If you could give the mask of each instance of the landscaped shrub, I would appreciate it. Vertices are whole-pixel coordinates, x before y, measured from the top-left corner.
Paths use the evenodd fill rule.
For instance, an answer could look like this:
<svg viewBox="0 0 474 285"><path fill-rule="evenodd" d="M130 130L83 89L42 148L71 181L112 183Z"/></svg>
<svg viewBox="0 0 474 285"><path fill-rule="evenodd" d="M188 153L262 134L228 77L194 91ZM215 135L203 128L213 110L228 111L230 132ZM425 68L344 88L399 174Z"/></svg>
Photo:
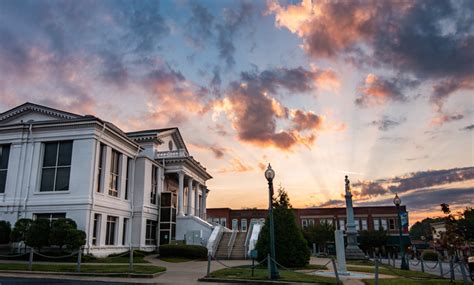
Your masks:
<svg viewBox="0 0 474 285"><path fill-rule="evenodd" d="M169 244L165 245L161 245L159 248L160 257L180 257L194 259L205 259L207 256L207 248L203 246L191 245L174 245Z"/></svg>
<svg viewBox="0 0 474 285"><path fill-rule="evenodd" d="M16 242L25 241L26 239L26 234L28 231L33 221L29 219L24 218L22 219L17 220L11 233L11 240L12 242Z"/></svg>
<svg viewBox="0 0 474 285"><path fill-rule="evenodd" d="M11 224L7 221L0 220L0 244L6 244L9 242L11 229Z"/></svg>
<svg viewBox="0 0 474 285"><path fill-rule="evenodd" d="M437 261L438 259L438 253L436 251L430 250L424 250L422 254L422 256L423 260L428 261Z"/></svg>
<svg viewBox="0 0 474 285"><path fill-rule="evenodd" d="M49 236L51 228L49 220L45 219L37 219L31 223L31 225L28 229L26 233L25 242L28 246L42 250L40 249L49 245Z"/></svg>

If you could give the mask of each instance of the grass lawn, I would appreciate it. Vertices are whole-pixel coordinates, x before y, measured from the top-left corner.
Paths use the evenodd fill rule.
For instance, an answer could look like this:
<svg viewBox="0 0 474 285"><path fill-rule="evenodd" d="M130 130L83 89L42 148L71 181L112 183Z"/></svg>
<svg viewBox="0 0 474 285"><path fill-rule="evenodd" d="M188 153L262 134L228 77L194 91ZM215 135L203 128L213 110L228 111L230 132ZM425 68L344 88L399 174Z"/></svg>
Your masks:
<svg viewBox="0 0 474 285"><path fill-rule="evenodd" d="M255 269L253 278L251 275L251 268L247 267L234 267L232 268L227 268L215 271L210 274L210 277L232 279L268 280L268 271L265 269ZM279 270L280 278L279 280L284 281L317 283L322 284L336 284L336 279L332 278L309 275L303 273L288 271Z"/></svg>
<svg viewBox="0 0 474 285"><path fill-rule="evenodd" d="M458 280L454 283L451 283L449 279L444 279L418 280L414 280L403 278L398 278L396 279L380 279L379 281L379 285L419 285L417 284L426 285L437 285L460 284L464 284L463 282ZM363 280L364 283L368 285L374 285L376 281L372 280ZM471 283L468 284L472 284L472 281Z"/></svg>
<svg viewBox="0 0 474 285"><path fill-rule="evenodd" d="M81 272L88 273L128 273L128 265L89 265L85 264L81 266ZM33 271L40 271L63 272L76 272L76 265L70 264L33 264ZM133 273L154 273L163 272L167 268L150 265L134 265L134 269ZM28 270L28 264L22 263L14 263L10 264L0 264L0 270Z"/></svg>
<svg viewBox="0 0 474 285"><path fill-rule="evenodd" d="M159 258L159 259L166 262L175 263L179 263L193 261L193 259L186 258L180 257L163 257Z"/></svg>
<svg viewBox="0 0 474 285"><path fill-rule="evenodd" d="M347 265L359 265L374 266L374 262L370 260L349 260L345 263L347 263Z"/></svg>
<svg viewBox="0 0 474 285"><path fill-rule="evenodd" d="M403 277L425 278L428 279L443 279L437 275L432 274L428 273L418 272L420 271L400 270L402 269L386 266L382 266L380 267L379 268L379 273L382 274ZM351 271L362 272L374 273L376 268L372 267L347 266L347 270Z"/></svg>

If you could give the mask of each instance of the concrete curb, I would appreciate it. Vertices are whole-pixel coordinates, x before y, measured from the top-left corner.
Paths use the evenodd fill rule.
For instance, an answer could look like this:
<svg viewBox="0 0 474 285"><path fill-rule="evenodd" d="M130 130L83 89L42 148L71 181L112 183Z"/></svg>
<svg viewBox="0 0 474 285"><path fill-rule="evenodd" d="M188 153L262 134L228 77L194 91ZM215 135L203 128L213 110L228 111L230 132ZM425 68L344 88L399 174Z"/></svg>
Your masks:
<svg viewBox="0 0 474 285"><path fill-rule="evenodd" d="M157 277L167 271L152 273L93 273L71 272L66 272L44 271L32 271L10 270L0 270L0 274L3 273L17 274L44 275L51 275L80 276L103 277L110 277L143 278L153 278Z"/></svg>
<svg viewBox="0 0 474 285"><path fill-rule="evenodd" d="M218 278L208 277L204 277L199 279L198 280L198 281L203 282L213 282L224 283L251 284L259 285L276 284L286 285L295 284L309 284L313 285L318 284L322 284L320 283L312 283L293 281L279 281L263 280L259 280L237 279L230 279Z"/></svg>

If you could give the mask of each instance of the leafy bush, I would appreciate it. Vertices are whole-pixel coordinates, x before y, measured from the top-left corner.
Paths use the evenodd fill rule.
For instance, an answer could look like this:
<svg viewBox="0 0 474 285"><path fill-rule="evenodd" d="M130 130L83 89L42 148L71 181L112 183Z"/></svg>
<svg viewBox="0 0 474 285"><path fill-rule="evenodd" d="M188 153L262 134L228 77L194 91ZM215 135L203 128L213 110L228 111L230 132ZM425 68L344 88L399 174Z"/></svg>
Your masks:
<svg viewBox="0 0 474 285"><path fill-rule="evenodd" d="M161 245L159 248L160 257L180 257L194 259L205 259L208 253L207 248L203 246L191 245L176 245L169 244L165 245Z"/></svg>
<svg viewBox="0 0 474 285"><path fill-rule="evenodd" d="M30 227L33 222L31 219L27 219L23 218L25 219L19 219L15 224L10 237L11 241L14 242L25 241L26 239L26 234L28 231Z"/></svg>
<svg viewBox="0 0 474 285"><path fill-rule="evenodd" d="M70 232L76 230L77 226L75 222L71 219L62 218L52 222L51 226L51 230L49 236L49 242L50 244L59 246L61 250L65 244L66 245L68 237L68 235L74 234Z"/></svg>
<svg viewBox="0 0 474 285"><path fill-rule="evenodd" d="M438 259L438 253L436 251L430 250L424 250L422 254L422 256L423 260L430 261L437 261Z"/></svg>
<svg viewBox="0 0 474 285"><path fill-rule="evenodd" d="M51 229L50 225L50 221L45 219L36 219L31 225L26 233L26 237L25 242L28 246L40 249L44 247L49 245L49 234Z"/></svg>
<svg viewBox="0 0 474 285"><path fill-rule="evenodd" d="M4 244L8 243L10 239L11 225L8 221L6 221L0 220L0 244Z"/></svg>

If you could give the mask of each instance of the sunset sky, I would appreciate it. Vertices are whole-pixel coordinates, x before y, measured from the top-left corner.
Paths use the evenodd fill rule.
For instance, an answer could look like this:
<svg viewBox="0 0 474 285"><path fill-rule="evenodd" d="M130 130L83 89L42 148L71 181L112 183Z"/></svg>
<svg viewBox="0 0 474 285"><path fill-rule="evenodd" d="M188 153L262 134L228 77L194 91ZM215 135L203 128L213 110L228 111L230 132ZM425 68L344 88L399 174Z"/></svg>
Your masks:
<svg viewBox="0 0 474 285"><path fill-rule="evenodd" d="M267 207L266 181L263 172L269 161L276 172L275 183L288 190L293 207L341 206L345 174L349 175L353 187L355 205L392 205L393 196L398 193L410 212L411 222L440 213L438 204L446 202L456 209L474 204L474 4L472 0L441 1L210 1L48 1L0 0L0 112L28 101L82 114L92 114L115 124L126 131L178 126L193 156L208 168L214 178L207 183L211 192L207 207Z"/></svg>

